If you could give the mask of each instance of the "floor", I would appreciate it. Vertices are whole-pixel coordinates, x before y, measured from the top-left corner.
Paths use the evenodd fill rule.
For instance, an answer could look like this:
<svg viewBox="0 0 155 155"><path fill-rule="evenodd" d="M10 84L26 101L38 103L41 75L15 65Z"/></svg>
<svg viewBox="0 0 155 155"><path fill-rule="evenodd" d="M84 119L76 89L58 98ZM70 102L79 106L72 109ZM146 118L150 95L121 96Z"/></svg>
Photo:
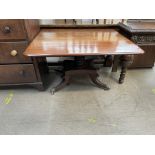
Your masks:
<svg viewBox="0 0 155 155"><path fill-rule="evenodd" d="M155 134L155 66L154 69L129 70L124 84L120 85L116 82L119 76L119 72L111 74L109 68L102 69L99 71L100 75L100 80L102 80L110 86L111 90L107 91L94 87L90 84L87 77L74 77L71 84L62 90L51 96L49 87L45 92L40 92L33 88L20 88L0 89L0 134L39 134L86 134L127 134ZM51 83L50 87L53 87L59 80L59 75L51 72Z"/></svg>

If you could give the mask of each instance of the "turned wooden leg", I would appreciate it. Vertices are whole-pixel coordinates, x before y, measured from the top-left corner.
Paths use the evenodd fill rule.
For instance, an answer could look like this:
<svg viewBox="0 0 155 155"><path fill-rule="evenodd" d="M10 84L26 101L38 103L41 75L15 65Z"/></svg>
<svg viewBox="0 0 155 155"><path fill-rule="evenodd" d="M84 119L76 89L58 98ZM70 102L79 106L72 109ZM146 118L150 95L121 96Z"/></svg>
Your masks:
<svg viewBox="0 0 155 155"><path fill-rule="evenodd" d="M98 80L98 74L96 73L92 74L89 74L89 76L91 80L93 83L94 84L98 87L104 89L105 90L109 90L110 89L107 85L103 83Z"/></svg>
<svg viewBox="0 0 155 155"><path fill-rule="evenodd" d="M132 65L133 59L133 55L124 55L120 57L121 65L121 72L119 80L119 82L121 85L124 81L127 69L127 68L131 63Z"/></svg>

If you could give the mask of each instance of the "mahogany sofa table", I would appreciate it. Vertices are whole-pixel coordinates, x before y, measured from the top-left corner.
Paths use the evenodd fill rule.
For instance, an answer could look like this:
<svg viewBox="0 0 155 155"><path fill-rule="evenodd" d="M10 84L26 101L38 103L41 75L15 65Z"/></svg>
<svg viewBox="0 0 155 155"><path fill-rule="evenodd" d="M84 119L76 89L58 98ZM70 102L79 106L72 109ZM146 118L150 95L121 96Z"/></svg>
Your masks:
<svg viewBox="0 0 155 155"><path fill-rule="evenodd" d="M119 83L123 83L128 65L132 63L133 55L140 54L144 53L144 51L131 41L122 35L114 29L103 29L98 29L42 29L38 35L34 39L30 44L24 53L24 55L31 57L74 57L74 60L67 60L63 62L64 67L64 71L63 78L62 82L56 87L52 89L53 93L58 90L62 88L66 85L69 84L70 78L73 74L88 74L92 82L97 86L106 90L110 89L105 84L100 82L97 78L98 76L96 68L95 69L94 64L100 62L103 56L108 55L113 55L118 57L121 63L121 72L119 80ZM94 58L86 60L87 55Z"/></svg>

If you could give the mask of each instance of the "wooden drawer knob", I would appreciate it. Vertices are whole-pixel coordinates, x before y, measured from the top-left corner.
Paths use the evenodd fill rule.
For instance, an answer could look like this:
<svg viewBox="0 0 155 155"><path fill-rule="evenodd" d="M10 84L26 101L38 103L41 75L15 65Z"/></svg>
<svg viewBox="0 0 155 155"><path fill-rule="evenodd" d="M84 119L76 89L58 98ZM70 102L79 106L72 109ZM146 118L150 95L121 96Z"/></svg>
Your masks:
<svg viewBox="0 0 155 155"><path fill-rule="evenodd" d="M23 76L24 76L24 70L22 70L18 73Z"/></svg>
<svg viewBox="0 0 155 155"><path fill-rule="evenodd" d="M3 29L3 32L6 33L10 33L11 32L11 28L9 26L5 26Z"/></svg>
<svg viewBox="0 0 155 155"><path fill-rule="evenodd" d="M12 50L10 54L12 55L10 56L16 56L18 54L16 50Z"/></svg>

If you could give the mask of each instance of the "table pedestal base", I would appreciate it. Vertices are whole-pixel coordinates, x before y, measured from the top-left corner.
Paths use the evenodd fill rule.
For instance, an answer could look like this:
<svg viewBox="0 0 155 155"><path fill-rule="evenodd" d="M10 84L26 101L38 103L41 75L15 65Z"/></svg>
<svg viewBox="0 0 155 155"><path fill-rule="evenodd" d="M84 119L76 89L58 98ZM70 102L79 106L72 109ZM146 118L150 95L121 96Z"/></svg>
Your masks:
<svg viewBox="0 0 155 155"><path fill-rule="evenodd" d="M71 81L71 77L75 75L88 75L92 83L96 86L100 88L105 90L109 90L110 88L105 84L98 80L98 76L97 69L94 68L95 60L96 59L85 60L85 57L75 57L75 60L65 60L63 64L64 70L63 68L62 75L62 81L55 87L50 90L51 92L51 94L53 94L57 91L58 91L63 88L67 85L69 85L70 81ZM99 64L99 63L98 59L96 62Z"/></svg>
<svg viewBox="0 0 155 155"><path fill-rule="evenodd" d="M86 60L84 56L78 56L80 57L75 57L75 59L73 60L66 60L63 62L63 66L64 68L62 72L63 73L62 80L57 86L51 89L51 93L54 94L54 92L55 92L63 88L70 83L70 80L73 75L83 74L88 75L92 83L96 86L100 88L105 90L109 90L110 88L105 84L98 80L98 76L97 70L94 66L97 64L103 65L104 63L103 57L100 59L90 59ZM118 60L120 60L121 66L121 72L119 80L119 84L122 84L124 81L126 73L127 67L132 63L133 59L133 55L122 55L120 56L119 56Z"/></svg>
<svg viewBox="0 0 155 155"><path fill-rule="evenodd" d="M109 90L110 89L107 85L103 83L98 80L98 74L96 70L69 70L71 71L66 71L63 77L62 76L62 81L55 87L50 90L51 94L53 94L57 91L61 90L62 89L67 85L69 85L71 81L71 77L74 75L84 75L84 74L89 76L90 79L93 85L97 86L97 87L105 90Z"/></svg>

